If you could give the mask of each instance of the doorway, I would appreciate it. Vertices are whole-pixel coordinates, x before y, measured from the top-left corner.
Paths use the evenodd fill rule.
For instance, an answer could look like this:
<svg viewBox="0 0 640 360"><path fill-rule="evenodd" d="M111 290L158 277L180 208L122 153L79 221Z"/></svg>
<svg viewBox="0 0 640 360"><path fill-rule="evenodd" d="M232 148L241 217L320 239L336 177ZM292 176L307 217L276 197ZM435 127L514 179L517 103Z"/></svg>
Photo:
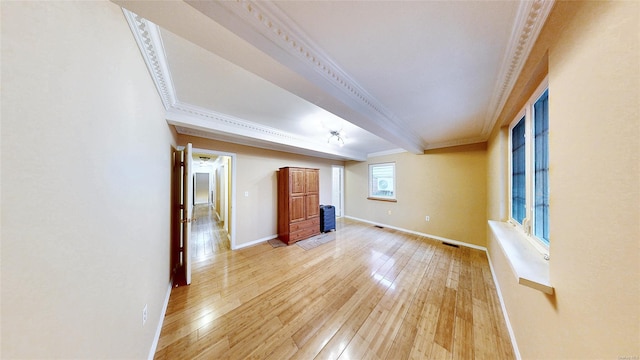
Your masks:
<svg viewBox="0 0 640 360"><path fill-rule="evenodd" d="M192 242L192 259L196 260L209 257L214 254L230 250L235 248L235 168L236 154L211 150L194 148L193 153L194 214L196 221L193 225L191 234Z"/></svg>
<svg viewBox="0 0 640 360"><path fill-rule="evenodd" d="M335 208L335 213L336 217L340 217L344 216L344 166L332 165L332 204Z"/></svg>

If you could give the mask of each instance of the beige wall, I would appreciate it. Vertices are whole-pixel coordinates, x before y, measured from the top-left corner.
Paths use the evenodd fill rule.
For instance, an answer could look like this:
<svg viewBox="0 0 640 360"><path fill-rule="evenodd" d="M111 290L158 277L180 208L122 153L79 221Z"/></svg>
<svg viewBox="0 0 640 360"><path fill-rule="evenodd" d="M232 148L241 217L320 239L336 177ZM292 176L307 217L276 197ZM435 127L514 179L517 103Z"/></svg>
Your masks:
<svg viewBox="0 0 640 360"><path fill-rule="evenodd" d="M342 161L324 159L234 144L189 136L179 135L178 141L181 146L191 141L194 148L232 153L236 154L236 247L242 247L260 240L267 240L277 235L277 178L276 171L281 167L290 166L320 168L320 204L331 204L332 180L332 172L331 165L343 165ZM244 193L249 191L249 196L245 198Z"/></svg>
<svg viewBox="0 0 640 360"><path fill-rule="evenodd" d="M169 283L169 254L171 154L175 139L164 119L163 107L120 8L109 2L2 2L2 6L2 115L1 162L2 171L1 264L1 358L146 358L150 350ZM148 321L142 326L142 309L148 303Z"/></svg>
<svg viewBox="0 0 640 360"><path fill-rule="evenodd" d="M557 294L550 296L517 284L499 247L489 235L488 248L522 357L526 359L569 358L617 358L640 355L640 143L640 2L558 2L555 7L530 57L509 104L515 109L525 101L532 88L526 84L548 60L550 107L550 277ZM507 218L507 131L496 129L489 143L488 212L490 219L503 220ZM514 117L508 107L499 121L508 122Z"/></svg>
<svg viewBox="0 0 640 360"><path fill-rule="evenodd" d="M423 155L403 153L370 158L367 162L348 162L345 168L345 215L404 229L433 235L480 246L485 246L486 240L486 150L484 144L428 151ZM396 162L397 203L367 199L368 193L368 164ZM426 215L430 216L430 222L425 221Z"/></svg>

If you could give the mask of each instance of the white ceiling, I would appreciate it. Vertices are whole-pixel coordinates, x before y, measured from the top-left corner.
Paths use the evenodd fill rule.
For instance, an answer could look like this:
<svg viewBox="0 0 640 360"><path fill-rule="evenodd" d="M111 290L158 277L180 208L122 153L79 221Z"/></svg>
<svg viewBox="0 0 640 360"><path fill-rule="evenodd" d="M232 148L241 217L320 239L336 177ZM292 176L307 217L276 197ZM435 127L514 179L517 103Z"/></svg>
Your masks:
<svg viewBox="0 0 640 360"><path fill-rule="evenodd" d="M139 15L125 12L167 110L167 120L182 133L243 144L330 158L364 160L367 155L404 150L419 154L427 149L486 141L500 111L553 3L544 1L251 1L180 1L164 2L113 1ZM326 142L330 131L343 129L347 135L344 148Z"/></svg>

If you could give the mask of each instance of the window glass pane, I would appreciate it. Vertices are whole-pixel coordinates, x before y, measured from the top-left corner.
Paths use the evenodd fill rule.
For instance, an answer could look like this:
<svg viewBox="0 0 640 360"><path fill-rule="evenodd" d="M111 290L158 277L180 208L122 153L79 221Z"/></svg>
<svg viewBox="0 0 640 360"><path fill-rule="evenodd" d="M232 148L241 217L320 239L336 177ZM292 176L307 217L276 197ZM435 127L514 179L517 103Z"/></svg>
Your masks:
<svg viewBox="0 0 640 360"><path fill-rule="evenodd" d="M395 163L388 163L386 164L380 164L370 165L370 196L373 197L395 199Z"/></svg>
<svg viewBox="0 0 640 360"><path fill-rule="evenodd" d="M512 148L512 191L511 198L512 202L511 217L516 221L521 224L525 217L526 207L526 191L525 170L526 166L525 161L525 120L524 116L513 129L511 134Z"/></svg>
<svg viewBox="0 0 640 360"><path fill-rule="evenodd" d="M535 171L534 182L534 235L548 244L549 242L549 196L548 177L549 165L548 142L549 129L548 116L548 91L547 89L534 105L534 121L533 125L534 139L534 167Z"/></svg>

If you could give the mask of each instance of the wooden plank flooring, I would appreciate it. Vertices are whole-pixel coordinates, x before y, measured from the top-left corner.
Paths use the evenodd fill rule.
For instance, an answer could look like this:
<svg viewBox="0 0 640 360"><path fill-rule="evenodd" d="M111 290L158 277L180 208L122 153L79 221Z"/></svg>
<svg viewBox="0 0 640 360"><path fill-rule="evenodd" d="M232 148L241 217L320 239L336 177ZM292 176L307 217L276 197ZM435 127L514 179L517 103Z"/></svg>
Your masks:
<svg viewBox="0 0 640 360"><path fill-rule="evenodd" d="M513 359L514 355L485 253L465 247L455 248L430 239L349 220L337 219L336 240L307 251L295 245L273 248L266 243L235 251L218 251L194 264L191 286L173 288L156 353L155 359L466 359Z"/></svg>
<svg viewBox="0 0 640 360"><path fill-rule="evenodd" d="M207 204L203 204L194 206L194 217L198 220L192 224L191 252L194 262L211 256L216 253L225 252L229 250L230 246L226 231L222 228L222 224L217 218L217 216L211 206Z"/></svg>

